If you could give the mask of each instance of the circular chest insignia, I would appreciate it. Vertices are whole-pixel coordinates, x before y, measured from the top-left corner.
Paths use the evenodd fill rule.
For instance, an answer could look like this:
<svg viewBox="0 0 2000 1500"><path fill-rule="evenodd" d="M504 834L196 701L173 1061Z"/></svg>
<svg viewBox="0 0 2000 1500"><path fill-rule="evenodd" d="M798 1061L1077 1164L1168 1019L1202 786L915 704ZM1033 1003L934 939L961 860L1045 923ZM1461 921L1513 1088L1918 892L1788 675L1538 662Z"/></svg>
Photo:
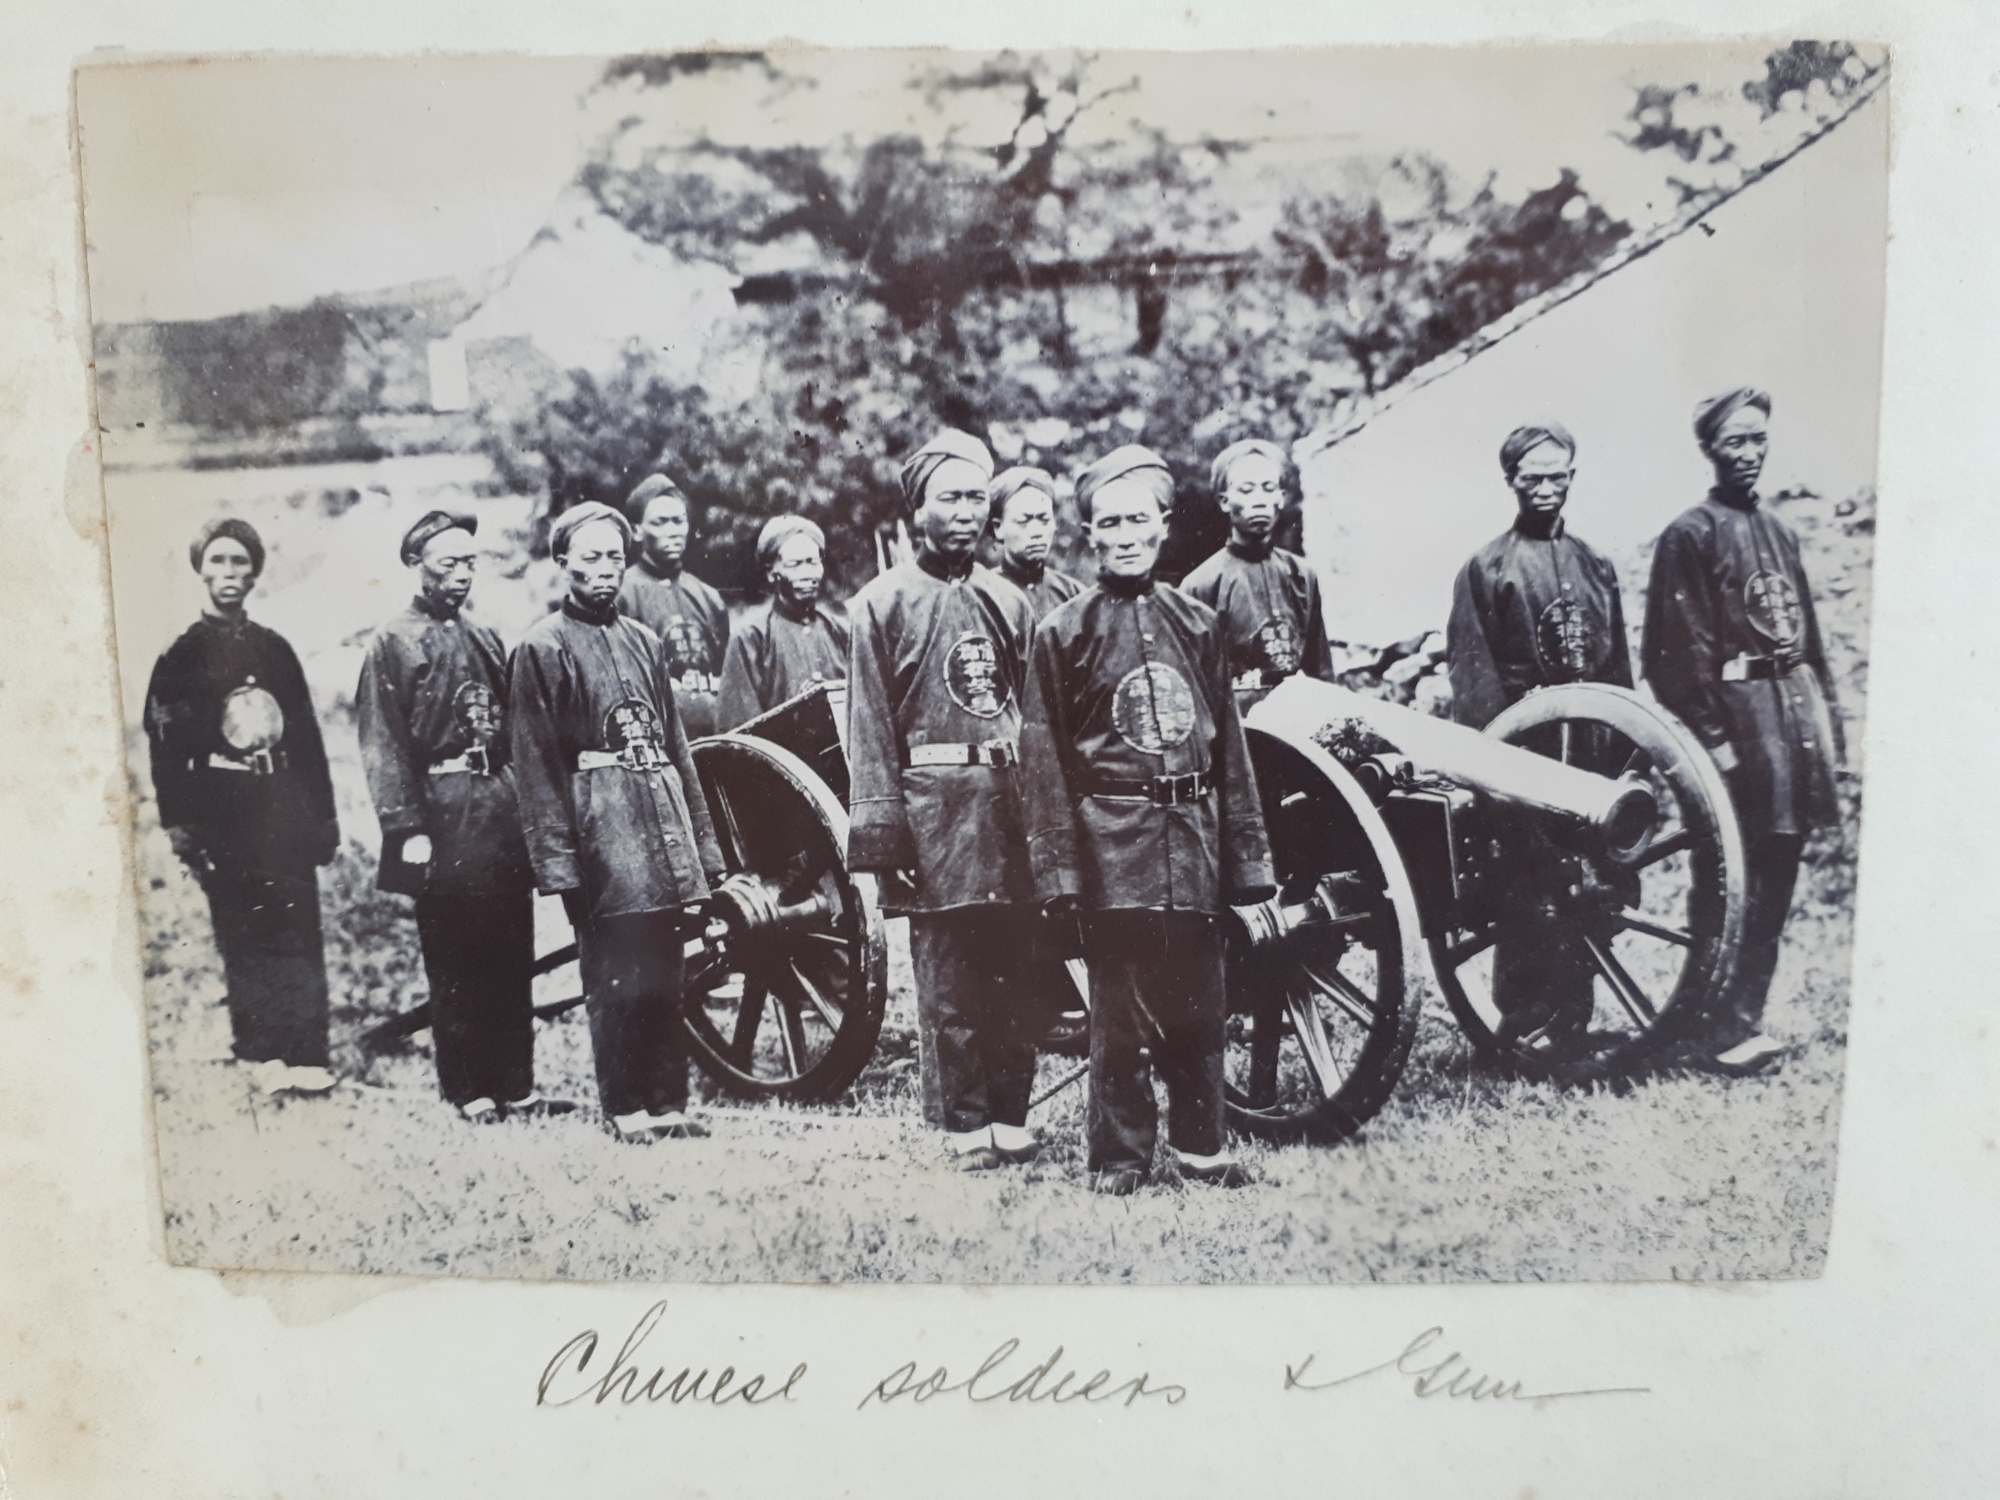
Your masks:
<svg viewBox="0 0 2000 1500"><path fill-rule="evenodd" d="M1273 617L1266 620L1259 629L1256 637L1267 667L1283 675L1299 671L1302 653L1298 631L1291 620L1280 617Z"/></svg>
<svg viewBox="0 0 2000 1500"><path fill-rule="evenodd" d="M979 719L998 718L1011 697L1010 687L1000 671L997 647L990 638L978 632L966 632L955 641L945 656L944 677L948 691L958 706Z"/></svg>
<svg viewBox="0 0 2000 1500"><path fill-rule="evenodd" d="M676 615L666 623L663 634L671 675L677 678L686 672L701 665L704 654L704 644L700 631L694 622L683 616Z"/></svg>
<svg viewBox="0 0 2000 1500"><path fill-rule="evenodd" d="M283 711L273 696L260 686L241 686L229 693L222 704L221 733L226 743L235 750L244 752L269 750L281 740L286 729Z"/></svg>
<svg viewBox="0 0 2000 1500"><path fill-rule="evenodd" d="M501 709L495 696L485 684L468 681L460 686L453 698L454 716L459 727L474 744L486 745L501 733Z"/></svg>
<svg viewBox="0 0 2000 1500"><path fill-rule="evenodd" d="M1753 629L1777 646L1788 646L1796 643L1802 632L1802 610L1797 592L1791 579L1784 574L1761 569L1745 581L1746 614Z"/></svg>
<svg viewBox="0 0 2000 1500"><path fill-rule="evenodd" d="M1591 622L1583 608L1567 597L1554 600L1541 613L1538 623L1538 647L1544 663L1556 670L1580 678L1588 672L1592 663L1593 632Z"/></svg>
<svg viewBox="0 0 2000 1500"><path fill-rule="evenodd" d="M1112 698L1112 720L1120 736L1132 747L1148 754L1158 754L1185 741L1192 731L1195 719L1193 696L1189 685L1177 670L1156 662L1129 671L1119 682Z"/></svg>
<svg viewBox="0 0 2000 1500"><path fill-rule="evenodd" d="M613 753L645 745L658 750L664 741L659 721L651 705L633 697L619 701L607 710L604 721L604 747Z"/></svg>

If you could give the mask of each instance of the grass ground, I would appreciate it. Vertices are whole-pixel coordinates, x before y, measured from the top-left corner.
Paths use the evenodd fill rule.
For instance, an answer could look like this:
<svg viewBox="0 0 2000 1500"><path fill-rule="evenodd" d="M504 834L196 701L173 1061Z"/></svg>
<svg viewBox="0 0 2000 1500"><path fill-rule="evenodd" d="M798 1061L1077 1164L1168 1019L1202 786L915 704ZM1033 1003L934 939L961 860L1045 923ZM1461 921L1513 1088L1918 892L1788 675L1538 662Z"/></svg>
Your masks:
<svg viewBox="0 0 2000 1500"><path fill-rule="evenodd" d="M1766 1278L1816 1274L1823 1260L1832 1203L1845 1036L1856 808L1850 800L1845 828L1814 852L1793 914L1767 1026L1795 1052L1777 1076L1749 1081L1665 1074L1622 1089L1567 1090L1482 1073L1433 993L1402 1086L1360 1140L1334 1149L1240 1145L1258 1180L1237 1193L1186 1187L1169 1175L1124 1201L1089 1194L1079 1148L1081 1089L1061 1093L1033 1117L1049 1148L1027 1168L970 1176L952 1171L918 1123L907 964L899 961L883 1044L858 1087L836 1106L756 1109L709 1099L714 1139L635 1149L606 1136L593 1114L473 1129L437 1099L426 1034L390 1056L366 1058L354 1041L366 1023L423 998L414 931L400 902L372 890L372 858L356 840L323 878L339 1089L324 1100L258 1099L233 1063L204 903L141 803L138 849L157 1128L169 1252L176 1261L213 1266L536 1278L1094 1283ZM1873 504L1805 498L1784 511L1804 535L1845 705L1858 709L1865 674L1866 560ZM577 1011L537 1029L537 1080L546 1091L589 1100L592 1078L585 1021ZM359 797L350 730L329 734L343 799ZM560 911L542 910L545 949L561 939ZM1074 1065L1045 1059L1045 1083Z"/></svg>

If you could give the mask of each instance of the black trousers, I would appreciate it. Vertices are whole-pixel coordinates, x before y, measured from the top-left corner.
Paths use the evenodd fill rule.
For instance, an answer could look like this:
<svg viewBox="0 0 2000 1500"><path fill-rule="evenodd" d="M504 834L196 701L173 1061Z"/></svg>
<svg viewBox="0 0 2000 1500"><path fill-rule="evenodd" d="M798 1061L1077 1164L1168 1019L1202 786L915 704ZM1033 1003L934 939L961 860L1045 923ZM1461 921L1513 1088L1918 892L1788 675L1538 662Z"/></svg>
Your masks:
<svg viewBox="0 0 2000 1500"><path fill-rule="evenodd" d="M421 896L415 900L415 915L429 987L433 1040L440 1090L447 1101L459 1106L481 1097L503 1102L525 1098L533 1089L532 967L534 956L532 894L526 890L509 893Z"/></svg>
<svg viewBox="0 0 2000 1500"><path fill-rule="evenodd" d="M678 910L595 918L578 927L579 961L602 1111L608 1118L644 1111L655 1113L684 1108L688 1100L688 1047L682 1014L684 977L683 934Z"/></svg>
<svg viewBox="0 0 2000 1500"><path fill-rule="evenodd" d="M1043 1009L1021 983L1032 941L1031 915L1011 906L912 914L911 945L920 1026L936 1065L936 1124L951 1132L973 1131L995 1123L1024 1126L1033 1089L1037 1041L1042 1029Z"/></svg>
<svg viewBox="0 0 2000 1500"><path fill-rule="evenodd" d="M1153 1079L1156 1073L1169 1092L1168 1138L1175 1150L1204 1157L1222 1151L1224 1140L1223 1052L1226 1003L1223 941L1214 919L1197 913L1112 912L1099 914L1091 923L1090 1095L1087 1126L1087 1161L1092 1172L1128 1168L1150 1171L1158 1129Z"/></svg>
<svg viewBox="0 0 2000 1500"><path fill-rule="evenodd" d="M279 1060L293 1066L326 1066L329 1061L329 1007L316 870L267 871L219 861L205 882L216 940L223 962L235 1057L247 1061Z"/></svg>
<svg viewBox="0 0 2000 1500"><path fill-rule="evenodd" d="M1583 944L1572 935L1552 925L1548 929L1511 938L1495 945L1492 994L1495 1007L1502 1015L1504 1028L1515 1036L1546 1026L1551 1034L1578 1034L1587 1029L1594 1010L1594 967Z"/></svg>
<svg viewBox="0 0 2000 1500"><path fill-rule="evenodd" d="M1760 1032L1770 987L1779 958L1783 932L1790 911L1803 843L1798 835L1775 834L1750 842L1746 851L1747 895L1744 941L1736 973L1718 1013L1718 1045L1724 1050Z"/></svg>

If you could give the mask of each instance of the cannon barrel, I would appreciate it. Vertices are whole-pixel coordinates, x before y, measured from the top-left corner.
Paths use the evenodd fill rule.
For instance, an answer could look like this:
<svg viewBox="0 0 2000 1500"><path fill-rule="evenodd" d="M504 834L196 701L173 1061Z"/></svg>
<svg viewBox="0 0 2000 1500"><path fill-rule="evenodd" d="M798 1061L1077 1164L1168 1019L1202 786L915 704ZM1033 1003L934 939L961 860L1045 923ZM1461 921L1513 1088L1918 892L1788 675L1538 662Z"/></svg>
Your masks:
<svg viewBox="0 0 2000 1500"><path fill-rule="evenodd" d="M1482 792L1498 800L1583 824L1602 838L1606 852L1615 858L1629 858L1647 844L1659 811L1651 788L1635 779L1608 777L1506 744L1474 729L1315 679L1293 675L1248 713L1247 726L1297 744L1318 743L1328 729L1352 720L1410 760L1418 770Z"/></svg>

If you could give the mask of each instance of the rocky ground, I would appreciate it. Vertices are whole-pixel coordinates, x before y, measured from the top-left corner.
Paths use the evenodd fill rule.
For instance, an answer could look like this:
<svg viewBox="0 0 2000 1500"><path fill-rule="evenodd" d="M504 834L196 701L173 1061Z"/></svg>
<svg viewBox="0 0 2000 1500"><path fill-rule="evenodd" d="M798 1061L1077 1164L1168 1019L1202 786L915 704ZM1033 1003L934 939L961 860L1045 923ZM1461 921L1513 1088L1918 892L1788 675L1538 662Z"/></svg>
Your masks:
<svg viewBox="0 0 2000 1500"><path fill-rule="evenodd" d="M1814 1274L1822 1264L1832 1201L1847 1009L1856 800L1851 782L1846 826L1812 853L1774 993L1769 1029L1797 1050L1778 1076L1740 1082L1667 1074L1622 1090L1575 1091L1497 1078L1479 1070L1433 994L1402 1087L1360 1140L1336 1149L1241 1147L1258 1180L1238 1193L1186 1187L1169 1178L1115 1203L1088 1193L1078 1139L1080 1089L1061 1093L1032 1120L1050 1145L1029 1168L969 1176L950 1171L916 1120L906 963L900 965L883 1047L858 1088L838 1105L813 1109L750 1108L710 1099L713 1140L635 1148L609 1138L593 1115L468 1127L436 1097L426 1037L386 1057L365 1058L355 1041L364 1025L423 997L413 928L399 902L372 891L372 852L354 839L323 881L340 1087L323 1100L259 1098L229 1056L219 974L199 889L176 867L143 800L137 849L159 1151L169 1250L175 1260L212 1266L519 1277L817 1281L1100 1282L1747 1278ZM1804 538L1855 744L1865 669L1871 499L1797 496L1780 508ZM587 1030L577 1012L539 1028L537 1064L543 1089L585 1100L591 1096ZM345 805L360 797L350 731L330 733ZM560 910L542 910L544 947L563 939ZM1644 578L1644 558L1619 559L1627 581ZM1047 1059L1045 1080L1073 1065Z"/></svg>

